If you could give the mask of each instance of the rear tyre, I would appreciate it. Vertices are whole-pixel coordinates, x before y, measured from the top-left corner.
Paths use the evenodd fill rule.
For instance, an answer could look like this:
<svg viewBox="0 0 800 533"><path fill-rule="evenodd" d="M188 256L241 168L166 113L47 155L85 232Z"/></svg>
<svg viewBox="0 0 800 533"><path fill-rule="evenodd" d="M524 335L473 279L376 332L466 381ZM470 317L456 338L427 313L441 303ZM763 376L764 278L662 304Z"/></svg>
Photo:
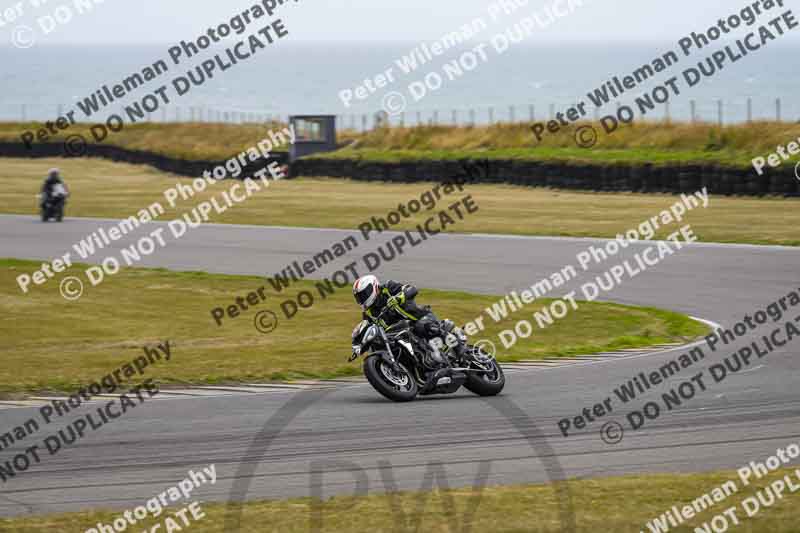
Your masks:
<svg viewBox="0 0 800 533"><path fill-rule="evenodd" d="M464 386L468 390L480 396L494 396L498 394L503 390L505 383L505 377L502 369L494 359L490 359L485 363L473 365L486 370L486 373L477 373L469 372Z"/></svg>
<svg viewBox="0 0 800 533"><path fill-rule="evenodd" d="M364 361L363 370L366 377L375 390L385 397L396 402L406 402L414 400L418 392L418 387L411 373L402 365L398 363L401 371L397 373L392 370L391 366L387 363L379 356L371 356Z"/></svg>

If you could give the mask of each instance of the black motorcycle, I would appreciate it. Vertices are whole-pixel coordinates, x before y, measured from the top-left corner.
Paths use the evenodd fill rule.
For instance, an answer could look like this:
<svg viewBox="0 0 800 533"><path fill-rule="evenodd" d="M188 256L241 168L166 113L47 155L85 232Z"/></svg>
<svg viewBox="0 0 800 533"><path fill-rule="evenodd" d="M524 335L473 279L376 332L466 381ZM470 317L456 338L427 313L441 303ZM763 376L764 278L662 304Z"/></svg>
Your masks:
<svg viewBox="0 0 800 533"><path fill-rule="evenodd" d="M68 194L63 187L55 187L53 191L50 195L40 195L41 201L40 206L42 222L46 222L51 219L55 219L57 222L61 222L63 219L66 200Z"/></svg>
<svg viewBox="0 0 800 533"><path fill-rule="evenodd" d="M363 370L368 382L383 396L397 402L412 401L417 395L444 394L453 394L462 386L479 396L495 396L503 390L505 383L504 373L494 358L479 347L468 344L465 332L448 321L443 322L442 337L427 341L414 334L411 321L402 321L385 328L380 325L380 314L374 323L364 320L357 325L352 334L352 355L347 359L351 362L364 354Z"/></svg>

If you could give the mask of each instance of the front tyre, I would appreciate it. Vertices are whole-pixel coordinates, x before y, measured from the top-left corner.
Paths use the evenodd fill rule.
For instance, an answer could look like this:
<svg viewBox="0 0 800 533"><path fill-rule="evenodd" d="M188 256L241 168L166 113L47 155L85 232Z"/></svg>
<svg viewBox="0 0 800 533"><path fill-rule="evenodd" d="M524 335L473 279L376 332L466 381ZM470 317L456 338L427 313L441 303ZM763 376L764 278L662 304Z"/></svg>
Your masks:
<svg viewBox="0 0 800 533"><path fill-rule="evenodd" d="M505 383L505 377L502 369L495 359L488 359L487 361L479 363L474 363L472 365L486 371L479 373L469 372L464 386L468 390L480 396L494 396L498 394L503 390Z"/></svg>
<svg viewBox="0 0 800 533"><path fill-rule="evenodd" d="M363 364L363 370L366 377L375 390L385 397L393 401L400 402L406 402L414 400L418 392L418 387L413 377L407 369L402 365L398 363L401 372L394 372L391 365L383 360L380 356L371 356L366 359Z"/></svg>

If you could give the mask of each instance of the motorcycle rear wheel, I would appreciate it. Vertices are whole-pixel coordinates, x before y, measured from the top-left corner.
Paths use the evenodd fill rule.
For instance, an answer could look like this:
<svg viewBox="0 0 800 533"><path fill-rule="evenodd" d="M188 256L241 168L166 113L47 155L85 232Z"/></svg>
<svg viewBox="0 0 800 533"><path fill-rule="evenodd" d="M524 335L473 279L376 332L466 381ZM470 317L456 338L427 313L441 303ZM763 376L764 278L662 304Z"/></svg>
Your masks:
<svg viewBox="0 0 800 533"><path fill-rule="evenodd" d="M396 402L406 402L414 400L418 392L418 387L412 375L403 365L398 363L401 373L394 372L389 364L384 361L380 356L371 356L366 359L363 364L363 369L365 376L374 389L387 398Z"/></svg>

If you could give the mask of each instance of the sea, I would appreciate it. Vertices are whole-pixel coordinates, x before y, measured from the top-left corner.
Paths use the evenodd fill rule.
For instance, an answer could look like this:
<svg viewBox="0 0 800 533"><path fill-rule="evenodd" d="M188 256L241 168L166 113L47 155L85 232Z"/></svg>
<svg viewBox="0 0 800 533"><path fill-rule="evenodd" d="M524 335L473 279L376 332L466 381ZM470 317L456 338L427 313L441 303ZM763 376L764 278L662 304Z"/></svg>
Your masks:
<svg viewBox="0 0 800 533"><path fill-rule="evenodd" d="M470 45L443 50L440 56L420 48L418 43L280 43L220 70L179 96L171 83L217 53L228 62L221 48L176 65L169 59L168 45L40 46L22 50L11 47L0 48L0 121L51 120L72 109L82 122L101 122L114 112L124 115L125 106L136 104L166 84L169 103L161 101L146 116L151 121L216 120L234 122L283 118L295 114L334 114L347 126L372 125L377 114L386 111L390 122L454 124L541 120L584 101L592 118L615 114L620 107L629 106L636 111L636 118L690 120L735 123L753 119L776 119L795 122L800 118L800 73L797 61L800 45L775 42L732 63L728 58L720 69L715 67L690 87L682 74L722 47L720 43L685 58L674 42L616 43L517 44L500 54L491 48L483 57ZM77 107L77 103L152 66L162 60L169 69L87 118ZM596 110L587 95L610 82L613 86L645 65L651 65L673 50L679 60ZM676 76L680 94L670 91L669 99L640 115L636 97L644 97ZM416 68L408 67L416 59Z"/></svg>

